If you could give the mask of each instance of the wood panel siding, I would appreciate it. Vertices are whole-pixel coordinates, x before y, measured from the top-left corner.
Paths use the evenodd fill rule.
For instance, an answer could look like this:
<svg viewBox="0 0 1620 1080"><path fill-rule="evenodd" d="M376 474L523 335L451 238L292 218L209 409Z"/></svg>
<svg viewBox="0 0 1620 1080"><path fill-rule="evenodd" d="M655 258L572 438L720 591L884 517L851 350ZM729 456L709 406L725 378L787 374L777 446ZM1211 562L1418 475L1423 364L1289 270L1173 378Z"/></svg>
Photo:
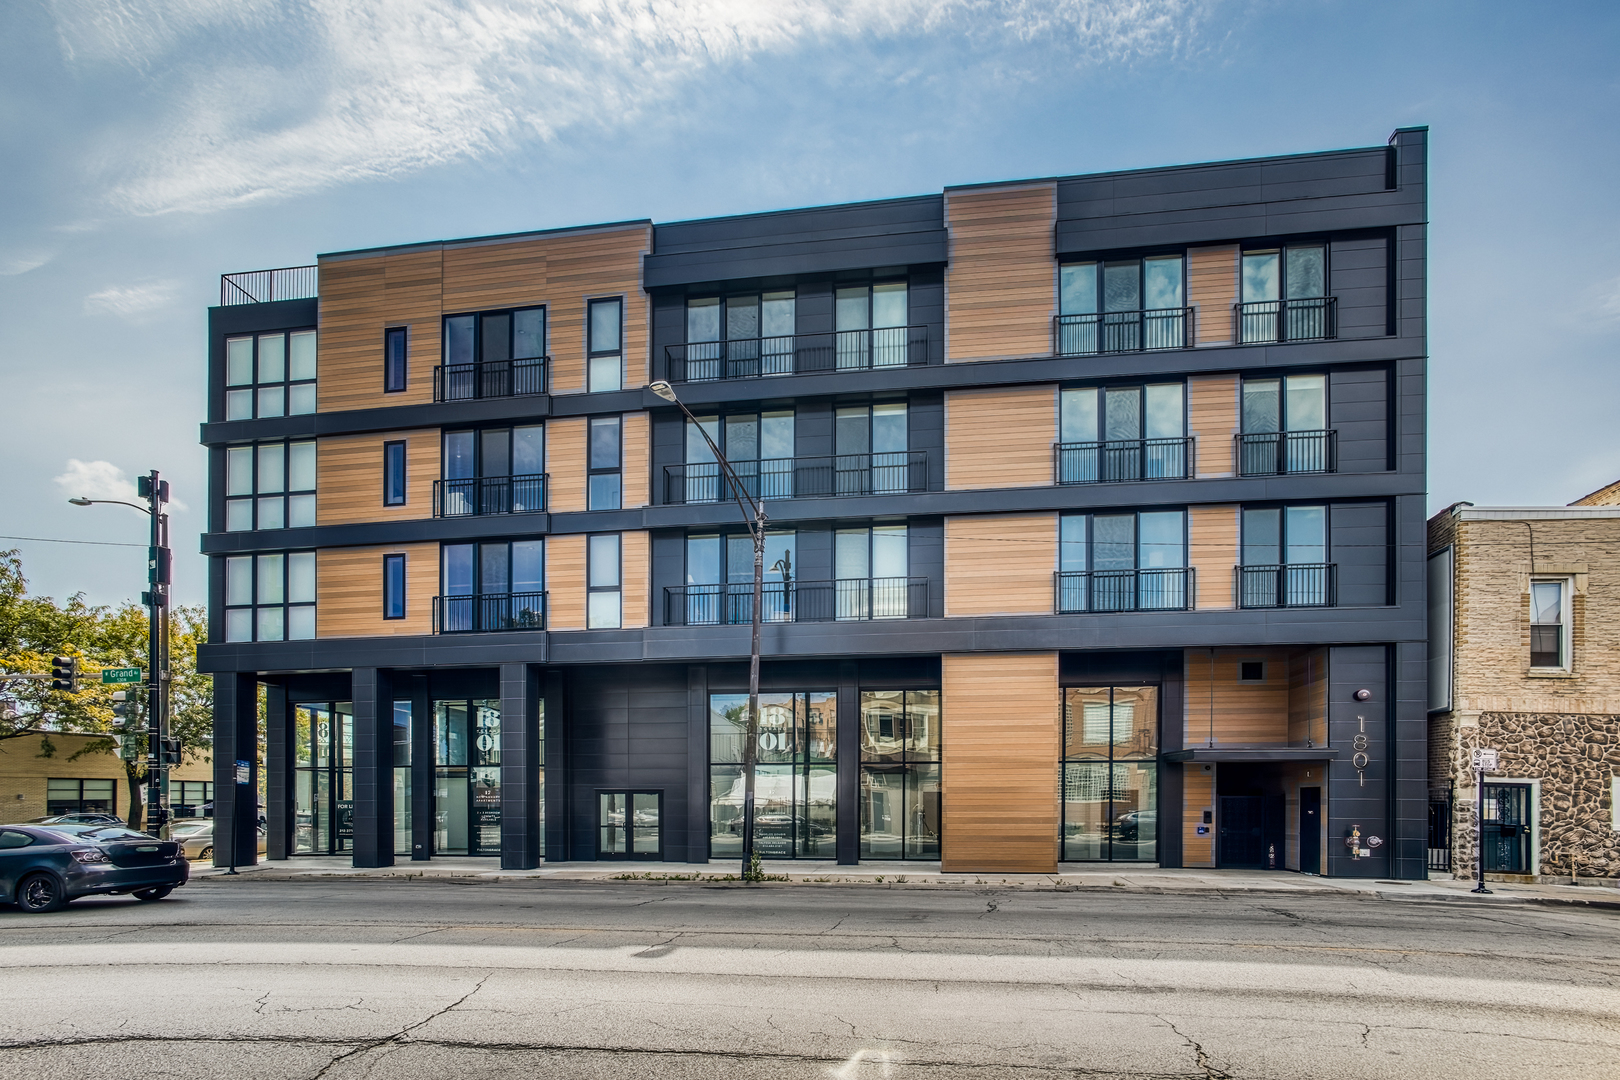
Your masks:
<svg viewBox="0 0 1620 1080"><path fill-rule="evenodd" d="M1238 299L1239 248L1236 244L1188 249L1188 303L1195 309L1196 345L1201 346L1232 345L1234 337L1234 306Z"/></svg>
<svg viewBox="0 0 1620 1080"><path fill-rule="evenodd" d="M1239 560L1239 508L1236 504L1224 505L1196 505L1189 508L1189 525L1190 563L1196 570L1196 609L1233 609L1236 605L1234 568Z"/></svg>
<svg viewBox="0 0 1620 1080"><path fill-rule="evenodd" d="M1235 373L1208 376L1196 376L1188 378L1189 432L1196 440L1196 476L1200 478L1235 476L1235 436L1240 433L1239 401L1240 379Z"/></svg>
<svg viewBox="0 0 1620 1080"><path fill-rule="evenodd" d="M651 491L650 468L650 426L648 414L644 412L624 413L622 421L622 503L625 508L648 506Z"/></svg>
<svg viewBox="0 0 1620 1080"><path fill-rule="evenodd" d="M1214 821L1216 779L1215 766L1189 762L1182 767L1183 805L1182 867L1215 867L1215 839L1217 827ZM1212 819L1206 824L1203 817L1207 810ZM1198 831L1200 825L1207 828L1202 836Z"/></svg>
<svg viewBox="0 0 1620 1080"><path fill-rule="evenodd" d="M1052 351L1052 319L1056 312L1056 271L1053 234L1056 217L1056 184L1044 183L1026 186L950 191L945 193L945 215L949 238L949 260L946 278L948 362L1050 355Z"/></svg>
<svg viewBox="0 0 1620 1080"><path fill-rule="evenodd" d="M621 534L622 626L626 628L641 628L649 625L650 597L650 533L643 531L628 531Z"/></svg>
<svg viewBox="0 0 1620 1080"><path fill-rule="evenodd" d="M547 630L576 630L585 628L586 576L586 537L582 534L549 536L546 542Z"/></svg>
<svg viewBox="0 0 1620 1080"><path fill-rule="evenodd" d="M1187 649L1185 655L1186 672L1184 745L1193 748L1266 745L1279 746L1287 743L1289 727L1289 670L1290 650L1279 648L1216 649L1212 658L1209 649ZM1264 679L1259 682L1240 682L1239 677L1243 661L1258 661L1264 663Z"/></svg>
<svg viewBox="0 0 1620 1080"><path fill-rule="evenodd" d="M1292 744L1324 746L1327 742L1327 697L1329 652L1325 647L1300 652L1291 658L1289 672L1289 704L1288 737Z"/></svg>
<svg viewBox="0 0 1620 1080"><path fill-rule="evenodd" d="M565 418L548 421L545 434L548 481L548 510L552 512L582 511L586 509L587 481L587 422L585 418Z"/></svg>
<svg viewBox="0 0 1620 1080"><path fill-rule="evenodd" d="M955 517L945 519L945 616L964 616L1028 614L1052 614L1054 598L1054 573L1057 557L1057 513Z"/></svg>
<svg viewBox="0 0 1620 1080"><path fill-rule="evenodd" d="M320 549L317 553L317 637L424 635L433 633L432 607L439 583L437 543L420 543L373 547ZM383 619L383 556L398 553L406 555L406 618L391 620Z"/></svg>
<svg viewBox="0 0 1620 1080"><path fill-rule="evenodd" d="M942 803L943 825L942 869L946 872L995 872L1054 873L1057 867L1059 828L1060 697L1057 653L995 654L944 655L942 659Z"/></svg>
<svg viewBox="0 0 1620 1080"><path fill-rule="evenodd" d="M441 440L439 429L418 429L410 431L320 438L317 445L317 525L429 518L433 515L432 486L440 474ZM383 444L398 441L407 442L406 461L407 498L404 505L386 507L383 503Z"/></svg>
<svg viewBox="0 0 1620 1080"><path fill-rule="evenodd" d="M436 244L401 253L327 258L320 263L319 410L330 411L414 404L432 401L433 369L442 362L442 315L543 304L547 309L552 391L560 394L584 391L586 299L621 295L624 299L625 386L646 384L649 308L640 283L641 258L651 247L650 224L574 230L510 241ZM409 328L408 389L402 393L383 393L383 330L396 325Z"/></svg>
<svg viewBox="0 0 1620 1080"><path fill-rule="evenodd" d="M1055 385L951 391L945 397L946 488L952 490L1052 485L1054 475L1053 448L1056 438L1057 393Z"/></svg>

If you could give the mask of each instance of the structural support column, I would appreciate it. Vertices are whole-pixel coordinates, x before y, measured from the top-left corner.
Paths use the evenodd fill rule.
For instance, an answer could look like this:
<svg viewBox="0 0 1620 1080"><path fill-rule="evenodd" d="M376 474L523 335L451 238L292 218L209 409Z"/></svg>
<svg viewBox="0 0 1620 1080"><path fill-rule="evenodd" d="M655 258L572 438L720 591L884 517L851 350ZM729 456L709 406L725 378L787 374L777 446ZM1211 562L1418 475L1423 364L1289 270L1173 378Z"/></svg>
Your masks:
<svg viewBox="0 0 1620 1080"><path fill-rule="evenodd" d="M502 665L500 669L501 730L501 869L533 869L539 865L543 842L543 821L540 811L540 774L542 745L540 669L537 665L515 663Z"/></svg>
<svg viewBox="0 0 1620 1080"><path fill-rule="evenodd" d="M391 672L373 668L357 668L352 671L352 702L354 710L353 785L353 865L358 868L391 866L394 862L393 765L393 697Z"/></svg>
<svg viewBox="0 0 1620 1080"><path fill-rule="evenodd" d="M412 782L411 787L411 861L424 861L430 859L434 840L436 777L433 703L429 692L429 680L424 674L408 677L403 686L397 675L395 691L397 699L410 701L412 722L411 739Z"/></svg>
<svg viewBox="0 0 1620 1080"><path fill-rule="evenodd" d="M214 776L215 838L213 866L236 865L254 865L257 861L257 818L258 763L257 674L236 672L214 676ZM239 762L245 765L244 775L238 775Z"/></svg>
<svg viewBox="0 0 1620 1080"><path fill-rule="evenodd" d="M838 865L854 865L859 863L860 839L861 711L857 662L841 662L837 694L836 773L836 857Z"/></svg>

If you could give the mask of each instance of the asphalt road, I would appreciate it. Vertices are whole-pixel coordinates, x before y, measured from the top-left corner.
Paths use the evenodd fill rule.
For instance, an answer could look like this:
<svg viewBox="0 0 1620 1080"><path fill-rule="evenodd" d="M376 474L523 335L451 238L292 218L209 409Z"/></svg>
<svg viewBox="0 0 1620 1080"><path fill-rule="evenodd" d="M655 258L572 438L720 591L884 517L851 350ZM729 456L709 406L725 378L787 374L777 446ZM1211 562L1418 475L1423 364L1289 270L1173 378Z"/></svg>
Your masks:
<svg viewBox="0 0 1620 1080"><path fill-rule="evenodd" d="M94 899L47 917L0 909L0 1077L33 1077L425 1078L583 1077L866 1078L1225 1077L1620 1078L1620 913L1590 909L1271 894L1170 896L1096 891L943 890L859 885L753 887L635 882L253 881L198 880L160 904Z"/></svg>

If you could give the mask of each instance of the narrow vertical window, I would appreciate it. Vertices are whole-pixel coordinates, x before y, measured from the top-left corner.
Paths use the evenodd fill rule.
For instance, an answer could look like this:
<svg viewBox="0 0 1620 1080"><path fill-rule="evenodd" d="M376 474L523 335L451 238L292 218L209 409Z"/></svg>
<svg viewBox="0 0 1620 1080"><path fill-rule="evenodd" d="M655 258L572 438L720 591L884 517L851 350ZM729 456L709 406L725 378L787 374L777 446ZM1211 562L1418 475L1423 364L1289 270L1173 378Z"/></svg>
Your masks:
<svg viewBox="0 0 1620 1080"><path fill-rule="evenodd" d="M407 388L407 328L399 327L385 330L384 391L390 393L404 392Z"/></svg>
<svg viewBox="0 0 1620 1080"><path fill-rule="evenodd" d="M1534 668L1558 669L1567 667L1566 634L1566 581L1534 581L1530 585L1531 618L1530 666Z"/></svg>
<svg viewBox="0 0 1620 1080"><path fill-rule="evenodd" d="M588 308L588 392L616 391L622 388L622 300L617 298L590 301Z"/></svg>
<svg viewBox="0 0 1620 1080"><path fill-rule="evenodd" d="M588 510L620 509L622 503L621 482L621 418L617 416L591 418L589 425L589 469Z"/></svg>
<svg viewBox="0 0 1620 1080"><path fill-rule="evenodd" d="M601 534L588 537L587 608L587 627L591 629L619 628L622 620L620 535L616 534Z"/></svg>
<svg viewBox="0 0 1620 1080"><path fill-rule="evenodd" d="M407 498L406 455L407 443L403 441L384 442L384 467L383 500L385 506L401 506L406 504Z"/></svg>
<svg viewBox="0 0 1620 1080"><path fill-rule="evenodd" d="M383 618L388 619L404 619L406 614L405 581L406 556L402 554L388 554L384 556L383 579Z"/></svg>

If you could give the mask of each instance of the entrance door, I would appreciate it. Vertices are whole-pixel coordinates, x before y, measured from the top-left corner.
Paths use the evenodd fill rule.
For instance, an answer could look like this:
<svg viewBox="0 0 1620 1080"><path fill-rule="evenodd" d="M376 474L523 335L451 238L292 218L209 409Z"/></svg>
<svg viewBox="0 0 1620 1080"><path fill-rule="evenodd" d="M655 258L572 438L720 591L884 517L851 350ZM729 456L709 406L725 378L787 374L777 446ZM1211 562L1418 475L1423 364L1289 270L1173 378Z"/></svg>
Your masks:
<svg viewBox="0 0 1620 1080"><path fill-rule="evenodd" d="M658 860L662 858L661 841L661 810L662 792L603 791L598 793L598 859L629 859Z"/></svg>
<svg viewBox="0 0 1620 1080"><path fill-rule="evenodd" d="M1222 796L1219 800L1219 854L1218 865L1222 867L1260 867L1264 865L1262 796Z"/></svg>
<svg viewBox="0 0 1620 1080"><path fill-rule="evenodd" d="M1486 784L1484 788L1484 862L1486 871L1511 874L1527 874L1533 872L1530 867L1531 816L1532 808L1530 785L1517 784Z"/></svg>
<svg viewBox="0 0 1620 1080"><path fill-rule="evenodd" d="M1299 791L1300 805L1299 835L1300 841L1300 871L1311 874L1319 874L1321 870L1321 787L1301 787Z"/></svg>

